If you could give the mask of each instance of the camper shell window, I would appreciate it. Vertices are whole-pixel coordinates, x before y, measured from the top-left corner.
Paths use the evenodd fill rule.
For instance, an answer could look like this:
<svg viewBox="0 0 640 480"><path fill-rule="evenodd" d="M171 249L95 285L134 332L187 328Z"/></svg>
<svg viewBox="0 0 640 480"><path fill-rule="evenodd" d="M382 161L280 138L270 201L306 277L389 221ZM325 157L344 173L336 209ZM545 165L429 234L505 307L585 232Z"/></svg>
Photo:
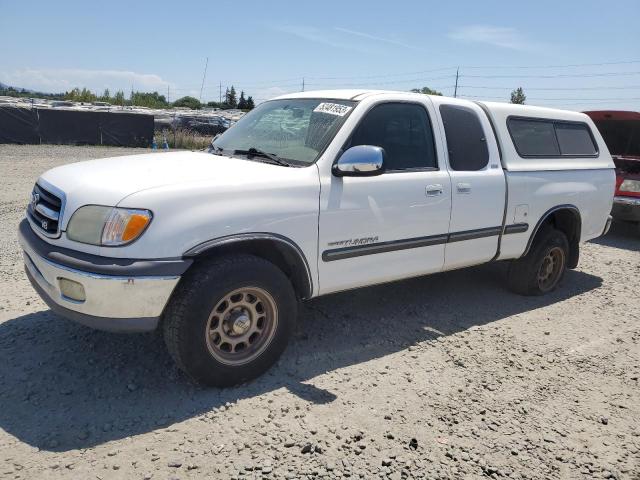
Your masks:
<svg viewBox="0 0 640 480"><path fill-rule="evenodd" d="M520 117L508 117L507 126L513 143L520 157L527 158L578 157L597 157L599 152L590 128L585 122L572 122L560 120Z"/></svg>

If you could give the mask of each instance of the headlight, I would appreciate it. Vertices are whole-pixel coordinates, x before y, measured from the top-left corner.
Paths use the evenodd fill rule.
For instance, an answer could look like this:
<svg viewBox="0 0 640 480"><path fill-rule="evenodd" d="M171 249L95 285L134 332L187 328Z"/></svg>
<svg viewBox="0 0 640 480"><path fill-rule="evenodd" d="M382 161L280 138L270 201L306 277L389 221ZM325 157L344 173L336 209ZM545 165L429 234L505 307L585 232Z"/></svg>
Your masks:
<svg viewBox="0 0 640 480"><path fill-rule="evenodd" d="M151 212L147 210L110 207L105 206L87 205L75 211L67 227L67 237L72 240L89 244L107 246L120 246L131 242L139 237L148 226L152 218Z"/></svg>
<svg viewBox="0 0 640 480"><path fill-rule="evenodd" d="M621 184L619 188L620 191L639 193L640 193L640 180L635 180L625 179Z"/></svg>

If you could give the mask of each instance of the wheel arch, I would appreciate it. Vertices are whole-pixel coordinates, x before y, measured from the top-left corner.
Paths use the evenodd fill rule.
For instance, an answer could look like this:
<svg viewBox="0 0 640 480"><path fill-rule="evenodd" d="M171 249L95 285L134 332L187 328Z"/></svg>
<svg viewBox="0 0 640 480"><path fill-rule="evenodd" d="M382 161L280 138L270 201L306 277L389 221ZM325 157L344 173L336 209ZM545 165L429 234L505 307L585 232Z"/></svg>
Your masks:
<svg viewBox="0 0 640 480"><path fill-rule="evenodd" d="M182 255L186 258L193 258L196 262L201 258L208 258L232 254L249 254L265 259L280 268L290 280L298 297L302 299L309 299L313 294L313 281L310 268L306 258L299 246L289 238L274 233L245 233L222 237L206 241L191 248Z"/></svg>
<svg viewBox="0 0 640 480"><path fill-rule="evenodd" d="M579 258L579 245L581 234L582 221L580 211L575 205L569 204L565 204L556 206L548 210L541 216L531 234L527 243L526 248L522 256L527 256L536 237L544 225L551 225L565 234L569 243L569 257L567 263L567 268L576 268Z"/></svg>

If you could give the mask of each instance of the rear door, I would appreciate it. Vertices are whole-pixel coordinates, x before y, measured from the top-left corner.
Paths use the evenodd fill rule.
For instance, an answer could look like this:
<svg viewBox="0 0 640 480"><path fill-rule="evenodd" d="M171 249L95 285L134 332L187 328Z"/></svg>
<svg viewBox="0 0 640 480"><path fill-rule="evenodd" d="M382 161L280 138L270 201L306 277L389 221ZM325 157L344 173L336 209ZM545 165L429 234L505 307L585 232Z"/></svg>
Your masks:
<svg viewBox="0 0 640 480"><path fill-rule="evenodd" d="M445 251L444 269L451 269L486 262L492 259L496 253L503 222L506 189L505 178L500 162L498 147L490 123L479 106L467 103L462 104L443 102L438 106L444 132L452 189L452 204L449 239Z"/></svg>

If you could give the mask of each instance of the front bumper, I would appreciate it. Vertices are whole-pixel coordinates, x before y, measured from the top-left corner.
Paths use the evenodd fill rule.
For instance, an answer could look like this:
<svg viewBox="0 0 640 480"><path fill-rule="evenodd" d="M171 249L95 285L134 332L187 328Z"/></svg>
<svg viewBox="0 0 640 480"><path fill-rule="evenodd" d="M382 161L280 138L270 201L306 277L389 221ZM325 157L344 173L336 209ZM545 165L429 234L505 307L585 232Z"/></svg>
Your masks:
<svg viewBox="0 0 640 480"><path fill-rule="evenodd" d="M190 264L190 261L172 261L169 267L166 261L143 260L144 266L140 267L140 261L129 261L129 266L123 265L116 259L112 259L115 264L109 264L106 257L93 257L80 254L64 263L50 259L69 259L70 250L57 249L35 235L28 224L20 224L19 240L23 250L26 273L33 286L42 298L53 311L65 317L96 329L121 332L132 332L149 331L156 328L163 310L182 274ZM85 301L75 300L64 295L61 289L61 278L81 284L84 290ZM114 271L118 274L99 273L74 268L68 265L78 263L82 265L94 263L94 270L103 271ZM164 275L143 275L151 271L165 271ZM127 269L133 274L127 276Z"/></svg>
<svg viewBox="0 0 640 480"><path fill-rule="evenodd" d="M617 220L636 222L640 222L640 197L615 196L612 211L612 216Z"/></svg>

